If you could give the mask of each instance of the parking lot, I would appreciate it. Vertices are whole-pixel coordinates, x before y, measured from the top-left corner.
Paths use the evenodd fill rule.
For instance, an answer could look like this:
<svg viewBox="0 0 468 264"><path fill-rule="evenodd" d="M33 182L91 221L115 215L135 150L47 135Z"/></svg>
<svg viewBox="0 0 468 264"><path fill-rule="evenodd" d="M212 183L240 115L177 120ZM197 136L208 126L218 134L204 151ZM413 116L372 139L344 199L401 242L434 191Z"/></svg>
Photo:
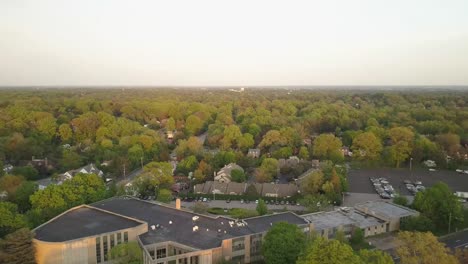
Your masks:
<svg viewBox="0 0 468 264"><path fill-rule="evenodd" d="M459 173L454 171L430 171L427 169L414 169L411 171L408 169L362 169L358 170L351 170L348 175L349 188L349 192L354 193L376 193L369 179L371 177L376 178L381 177L386 178L393 187L394 187L395 191L403 195L410 195L410 193L405 186L403 182L405 180L409 180L413 182L421 181L424 186L430 187L440 181L444 182L454 191L468 192L468 175Z"/></svg>

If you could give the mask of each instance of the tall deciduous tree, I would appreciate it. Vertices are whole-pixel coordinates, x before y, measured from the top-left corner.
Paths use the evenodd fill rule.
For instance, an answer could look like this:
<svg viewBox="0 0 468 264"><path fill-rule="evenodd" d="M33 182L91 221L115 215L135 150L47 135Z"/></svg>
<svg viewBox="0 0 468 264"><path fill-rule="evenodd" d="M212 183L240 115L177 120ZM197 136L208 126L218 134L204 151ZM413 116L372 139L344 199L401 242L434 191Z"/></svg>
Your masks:
<svg viewBox="0 0 468 264"><path fill-rule="evenodd" d="M360 258L355 254L350 246L341 242L337 240L330 240L320 237L316 237L307 247L304 253L301 255L296 263L299 264L320 264L324 263L331 264L340 264L344 263L353 264L361 264Z"/></svg>
<svg viewBox="0 0 468 264"><path fill-rule="evenodd" d="M320 189L324 183L324 176L322 171L314 171L307 175L305 176L302 181L300 186L301 188L301 192L304 194L313 194L313 195L317 194Z"/></svg>
<svg viewBox="0 0 468 264"><path fill-rule="evenodd" d="M259 215L264 215L268 213L268 209L266 205L266 204L263 199L259 199L258 202L257 206L256 207L256 211L257 211Z"/></svg>
<svg viewBox="0 0 468 264"><path fill-rule="evenodd" d="M364 264L393 264L394 262L391 256L385 252L380 250L371 250L363 249L358 252L358 254Z"/></svg>
<svg viewBox="0 0 468 264"><path fill-rule="evenodd" d="M321 135L317 137L314 141L313 150L313 155L320 158L327 159L335 159L338 157L342 156L341 150L342 144L341 139L337 138L332 134L321 134Z"/></svg>
<svg viewBox="0 0 468 264"><path fill-rule="evenodd" d="M371 132L365 132L360 134L354 138L352 147L353 153L353 157L360 160L376 160L379 158L382 151L382 144L379 138L378 138Z"/></svg>
<svg viewBox="0 0 468 264"><path fill-rule="evenodd" d="M424 233L403 231L398 234L398 239L401 244L397 247L396 252L400 259L400 263L405 264L423 263L424 264L437 264L441 263L448 264L457 264L458 262L456 257L450 254L450 249L446 248L443 243L439 242L435 236L431 232Z"/></svg>
<svg viewBox="0 0 468 264"><path fill-rule="evenodd" d="M27 225L26 221L23 215L18 213L18 209L16 204L8 202L0 202L0 237L4 237L3 236Z"/></svg>
<svg viewBox="0 0 468 264"><path fill-rule="evenodd" d="M306 238L303 232L295 225L284 222L280 222L274 224L272 228L268 231L264 238L262 246L262 252L266 263L273 264L295 263L297 258L304 247ZM284 245L288 245L287 247Z"/></svg>
<svg viewBox="0 0 468 264"><path fill-rule="evenodd" d="M453 193L445 183L440 182L423 191L416 194L413 204L414 208L433 221L437 228L443 229L447 228L449 223L454 226L463 221L463 209L461 204Z"/></svg>
<svg viewBox="0 0 468 264"><path fill-rule="evenodd" d="M32 240L33 236L29 230L25 228L22 228L13 233L9 234L2 240L0 240L0 263L17 264L35 264L35 248Z"/></svg>
<svg viewBox="0 0 468 264"><path fill-rule="evenodd" d="M151 192L154 193L157 188L170 188L174 181L172 174L172 165L167 162L151 162L144 166L143 173L136 177L133 184L137 187L141 194L146 193L150 194Z"/></svg>
<svg viewBox="0 0 468 264"><path fill-rule="evenodd" d="M396 127L389 130L389 135L392 142L392 145L390 150L392 159L395 163L397 168L399 168L401 162L406 160L409 156L413 148L413 144L414 134L409 128L403 127Z"/></svg>
<svg viewBox="0 0 468 264"><path fill-rule="evenodd" d="M195 135L199 132L203 125L203 121L197 116L195 115L191 115L186 119L185 126L185 130L186 130L188 135Z"/></svg>

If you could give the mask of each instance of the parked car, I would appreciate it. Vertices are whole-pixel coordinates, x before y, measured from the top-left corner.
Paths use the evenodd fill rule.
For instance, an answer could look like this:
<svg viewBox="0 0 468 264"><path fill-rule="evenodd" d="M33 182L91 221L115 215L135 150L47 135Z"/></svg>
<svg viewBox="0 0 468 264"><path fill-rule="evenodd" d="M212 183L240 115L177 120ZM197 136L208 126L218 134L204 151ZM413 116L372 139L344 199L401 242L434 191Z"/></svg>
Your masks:
<svg viewBox="0 0 468 264"><path fill-rule="evenodd" d="M226 203L230 203L231 201L231 199L227 199L226 202Z"/></svg>

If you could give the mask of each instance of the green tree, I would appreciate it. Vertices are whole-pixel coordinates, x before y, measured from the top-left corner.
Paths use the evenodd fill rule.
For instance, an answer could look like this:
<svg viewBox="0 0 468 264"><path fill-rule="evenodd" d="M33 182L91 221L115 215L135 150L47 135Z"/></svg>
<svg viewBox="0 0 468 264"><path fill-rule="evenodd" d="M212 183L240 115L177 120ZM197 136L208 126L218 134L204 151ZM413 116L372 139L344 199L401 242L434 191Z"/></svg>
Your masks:
<svg viewBox="0 0 468 264"><path fill-rule="evenodd" d="M170 188L174 182L174 179L172 175L172 165L167 162L151 162L144 166L143 173L139 175L134 179L133 183L134 185L142 196L154 195L157 189L162 188Z"/></svg>
<svg viewBox="0 0 468 264"><path fill-rule="evenodd" d="M160 190L158 195L157 200L164 203L169 203L172 199L172 192L170 190L166 189L162 189Z"/></svg>
<svg viewBox="0 0 468 264"><path fill-rule="evenodd" d="M110 259L113 260L113 263L124 264L142 264L143 262L143 254L142 250L138 244L137 242L128 242L126 243L118 244L111 249L108 254Z"/></svg>
<svg viewBox="0 0 468 264"><path fill-rule="evenodd" d="M295 263L297 258L305 246L306 239L305 235L296 225L283 222L278 222L272 226L265 236L262 245L262 253L266 263L273 264ZM286 248L285 245L289 245Z"/></svg>
<svg viewBox="0 0 468 264"><path fill-rule="evenodd" d="M177 171L186 175L188 175L190 171L191 172L195 171L199 165L198 161L196 157L192 155L184 159L180 162L178 163L177 167Z"/></svg>
<svg viewBox="0 0 468 264"><path fill-rule="evenodd" d="M287 140L284 138L282 136L279 130L270 130L264 135L262 140L259 145L259 148L263 148L264 149L268 148L272 146L282 146L286 144Z"/></svg>
<svg viewBox="0 0 468 264"><path fill-rule="evenodd" d="M62 158L60 162L61 165L63 170L67 170L76 169L80 167L83 163L82 158L79 154L73 151L69 150L64 150L62 154Z"/></svg>
<svg viewBox="0 0 468 264"><path fill-rule="evenodd" d="M446 134L436 136L436 141L442 146L449 156L455 157L461 146L460 143L460 136L459 136L455 134L450 133Z"/></svg>
<svg viewBox="0 0 468 264"><path fill-rule="evenodd" d="M263 160L261 165L260 168L262 170L271 177L275 177L278 175L278 171L279 167L278 160L273 158L267 158Z"/></svg>
<svg viewBox="0 0 468 264"><path fill-rule="evenodd" d="M32 240L33 236L31 232L26 228L22 228L6 236L4 239L0 240L0 263L17 264L35 264L35 248Z"/></svg>
<svg viewBox="0 0 468 264"><path fill-rule="evenodd" d="M394 262L391 256L388 254L380 250L371 250L363 249L358 252L358 254L362 261L362 263L369 264L393 264Z"/></svg>
<svg viewBox="0 0 468 264"><path fill-rule="evenodd" d="M234 125L230 125L226 127L225 128L223 134L222 145L222 149L227 150L231 149L236 143L238 145L239 140L242 138L242 134L238 126Z"/></svg>
<svg viewBox="0 0 468 264"><path fill-rule="evenodd" d="M431 232L435 230L435 226L432 220L427 217L423 215L418 215L420 216L414 216L407 218L402 219L400 225L400 229L406 231L411 231L426 232L430 231Z"/></svg>
<svg viewBox="0 0 468 264"><path fill-rule="evenodd" d="M256 211L257 211L259 215L264 215L268 213L268 209L266 204L261 198L260 200L259 198L258 203L256 207Z"/></svg>
<svg viewBox="0 0 468 264"><path fill-rule="evenodd" d="M128 159L132 162L133 166L138 167L136 166L141 165L141 160L144 156L144 151L141 145L137 144L135 144L129 149L128 150Z"/></svg>
<svg viewBox="0 0 468 264"><path fill-rule="evenodd" d="M313 148L313 155L319 158L335 160L341 158L343 156L341 152L342 143L340 139L335 137L333 134L321 134L321 135L317 137L314 141Z"/></svg>
<svg viewBox="0 0 468 264"><path fill-rule="evenodd" d="M320 211L327 207L329 203L328 199L323 195L315 195L307 194L298 202L302 205L307 208L307 212L311 213Z"/></svg>
<svg viewBox="0 0 468 264"><path fill-rule="evenodd" d="M396 254L400 259L400 263L405 264L421 263L428 264L440 264L442 259L444 264L457 264L458 262L457 258L450 254L450 249L446 248L444 244L438 241L438 239L432 233L428 232L427 233L403 231L398 234L399 245L396 250Z"/></svg>
<svg viewBox="0 0 468 264"><path fill-rule="evenodd" d="M324 176L322 171L317 170L310 173L303 178L300 184L301 191L304 195L309 194L317 194L321 188L324 183Z"/></svg>
<svg viewBox="0 0 468 264"><path fill-rule="evenodd" d="M300 147L298 156L300 159L307 160L309 159L309 152L307 148L303 146L301 147Z"/></svg>
<svg viewBox="0 0 468 264"><path fill-rule="evenodd" d="M39 179L39 174L38 170L31 166L24 166L20 167L16 167L14 169L13 167L12 174L16 175L20 175L24 177L28 180L35 180Z"/></svg>
<svg viewBox="0 0 468 264"><path fill-rule="evenodd" d="M450 220L452 227L456 226L463 221L463 208L457 197L453 193L445 183L440 182L421 192L418 192L415 197L413 203L413 207L425 216L433 221L437 228L445 230L448 226Z"/></svg>
<svg viewBox="0 0 468 264"><path fill-rule="evenodd" d="M1 237L18 229L27 226L26 220L23 215L19 214L18 211L17 205L9 202L0 202L0 237Z"/></svg>
<svg viewBox="0 0 468 264"><path fill-rule="evenodd" d="M353 153L353 157L359 160L376 160L379 158L383 148L380 139L375 136L373 132L365 132L360 134L354 138L352 147Z"/></svg>
<svg viewBox="0 0 468 264"><path fill-rule="evenodd" d="M361 229L359 228L355 228L357 229L354 229L350 239L350 242L353 247L356 247L361 245L365 242L364 239L364 231Z"/></svg>
<svg viewBox="0 0 468 264"><path fill-rule="evenodd" d="M24 177L22 176L10 175L6 175L2 177L0 177L0 192L2 191L6 191L8 196L7 195L8 200L13 201L15 201L16 195L16 193L18 189L25 181Z"/></svg>
<svg viewBox="0 0 468 264"><path fill-rule="evenodd" d="M304 253L301 255L296 263L299 264L320 264L324 263L331 264L340 264L344 263L353 264L361 264L360 258L354 252L350 246L341 242L337 240L329 240L325 238L321 237L316 237L307 247Z"/></svg>
<svg viewBox="0 0 468 264"><path fill-rule="evenodd" d="M176 125L175 121L173 117L171 117L167 120L166 127L167 131L171 131L175 130L176 126Z"/></svg>
<svg viewBox="0 0 468 264"><path fill-rule="evenodd" d="M191 115L187 117L185 124L185 130L186 130L188 135L195 135L199 132L203 125L203 121L197 116L193 115Z"/></svg>
<svg viewBox="0 0 468 264"><path fill-rule="evenodd" d="M248 133L244 133L242 137L238 139L238 147L243 151L247 151L248 149L253 147L255 143L253 135L252 135Z"/></svg>
<svg viewBox="0 0 468 264"><path fill-rule="evenodd" d="M233 169L231 172L231 177L232 181L240 183L245 182L246 178L246 177L245 173L241 170L237 169Z"/></svg>
<svg viewBox="0 0 468 264"><path fill-rule="evenodd" d="M389 134L392 144L390 151L392 159L395 163L397 168L399 168L401 162L406 160L409 156L412 151L413 145L414 134L409 128L401 127L397 127L390 129Z"/></svg>
<svg viewBox="0 0 468 264"><path fill-rule="evenodd" d="M36 183L30 181L26 181L21 184L17 189L15 195L14 201L18 206L19 211L24 213L25 212L31 208L30 197L31 195L37 191L38 187Z"/></svg>
<svg viewBox="0 0 468 264"><path fill-rule="evenodd" d="M404 206L408 206L408 199L404 196L398 195L393 199L393 203Z"/></svg>
<svg viewBox="0 0 468 264"><path fill-rule="evenodd" d="M65 181L62 185L49 185L44 190L40 190L34 193L30 197L31 204L33 212L29 215L39 215L41 219L46 220L51 218L72 207L85 203L92 203L104 199L106 196L106 187L102 179L98 176L94 174L80 174L82 173L76 175L70 180Z"/></svg>

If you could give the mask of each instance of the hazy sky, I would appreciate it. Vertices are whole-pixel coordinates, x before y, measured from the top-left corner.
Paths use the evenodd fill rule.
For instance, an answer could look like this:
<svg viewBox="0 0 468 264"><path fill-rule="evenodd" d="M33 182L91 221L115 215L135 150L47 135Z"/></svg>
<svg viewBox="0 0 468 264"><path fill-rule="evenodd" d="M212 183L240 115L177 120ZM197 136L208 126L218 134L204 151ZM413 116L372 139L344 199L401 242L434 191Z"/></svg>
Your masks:
<svg viewBox="0 0 468 264"><path fill-rule="evenodd" d="M468 0L392 0L254 1L191 0L183 1L56 0L0 0L0 85L237 85L468 85Z"/></svg>

